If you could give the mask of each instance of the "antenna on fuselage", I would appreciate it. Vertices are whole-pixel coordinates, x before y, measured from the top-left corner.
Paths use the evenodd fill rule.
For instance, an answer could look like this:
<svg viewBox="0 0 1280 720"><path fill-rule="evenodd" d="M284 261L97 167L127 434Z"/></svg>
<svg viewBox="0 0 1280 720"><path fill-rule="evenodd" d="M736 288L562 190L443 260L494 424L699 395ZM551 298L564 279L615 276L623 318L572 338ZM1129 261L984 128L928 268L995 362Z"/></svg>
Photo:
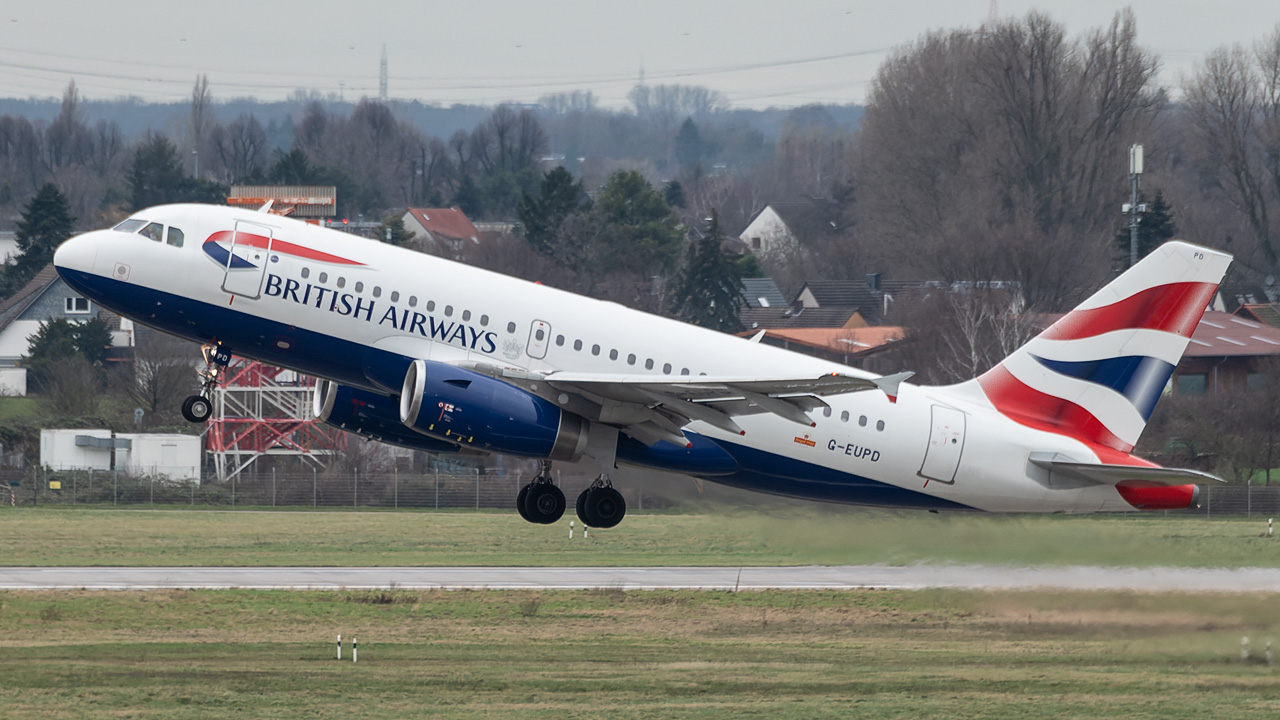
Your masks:
<svg viewBox="0 0 1280 720"><path fill-rule="evenodd" d="M268 213L273 205L274 203L274 198L270 198L272 199L268 199L266 203L258 209L258 213Z"/></svg>

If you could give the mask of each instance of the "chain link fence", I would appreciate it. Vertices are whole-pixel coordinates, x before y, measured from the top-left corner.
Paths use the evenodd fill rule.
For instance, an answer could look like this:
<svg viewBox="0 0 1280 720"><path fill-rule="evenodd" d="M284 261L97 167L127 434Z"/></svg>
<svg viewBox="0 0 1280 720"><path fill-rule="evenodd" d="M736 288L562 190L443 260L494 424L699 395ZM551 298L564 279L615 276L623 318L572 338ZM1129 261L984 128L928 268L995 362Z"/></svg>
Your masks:
<svg viewBox="0 0 1280 720"><path fill-rule="evenodd" d="M518 492L530 479L513 474L405 473L398 472L377 474L287 473L243 474L223 483L171 480L161 476L136 476L114 471L58 471L40 469L17 473L0 473L10 492L10 504L124 506L202 506L260 508L264 507L513 509ZM635 487L619 487L631 509L664 508L674 504L672 500ZM578 494L590 484L593 478L581 476L556 478L571 507Z"/></svg>
<svg viewBox="0 0 1280 720"><path fill-rule="evenodd" d="M0 472L0 478L8 487L10 504L94 505L99 506L150 506L175 505L260 508L264 507L514 509L515 497L529 478L515 474L417 473L342 474L324 473L276 473L244 474L225 482L174 481L160 476L137 476L115 471L59 471L37 469ZM1232 485L1200 485L1199 507L1166 513L1208 517L1245 516L1271 517L1280 515L1280 486ZM679 501L637 486L619 486L630 509L660 509L676 505ZM556 478L571 507L578 494L592 482L590 476L566 476Z"/></svg>

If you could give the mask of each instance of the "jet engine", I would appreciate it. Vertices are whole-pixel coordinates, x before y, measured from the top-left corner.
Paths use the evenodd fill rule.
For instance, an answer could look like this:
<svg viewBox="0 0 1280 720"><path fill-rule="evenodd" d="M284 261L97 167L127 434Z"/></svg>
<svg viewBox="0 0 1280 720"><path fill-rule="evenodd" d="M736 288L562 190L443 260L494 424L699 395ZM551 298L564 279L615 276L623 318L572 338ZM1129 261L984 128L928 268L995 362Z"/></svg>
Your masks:
<svg viewBox="0 0 1280 720"><path fill-rule="evenodd" d="M322 422L371 439L413 449L435 452L456 452L460 449L457 444L426 436L407 428L400 422L396 398L341 385L322 379L317 382L313 403L314 414Z"/></svg>
<svg viewBox="0 0 1280 720"><path fill-rule="evenodd" d="M400 420L415 431L466 447L511 455L569 461L577 461L586 449L588 422L584 418L564 410L547 400L503 381L450 365L416 359L408 368L400 396Z"/></svg>

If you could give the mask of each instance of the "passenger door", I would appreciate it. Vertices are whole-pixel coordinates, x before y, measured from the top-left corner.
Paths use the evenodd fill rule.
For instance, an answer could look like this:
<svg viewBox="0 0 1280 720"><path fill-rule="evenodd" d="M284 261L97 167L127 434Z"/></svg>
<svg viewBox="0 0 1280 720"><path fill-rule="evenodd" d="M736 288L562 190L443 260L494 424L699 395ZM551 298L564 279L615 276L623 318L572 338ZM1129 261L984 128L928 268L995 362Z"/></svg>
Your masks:
<svg viewBox="0 0 1280 720"><path fill-rule="evenodd" d="M229 293L255 299L260 297L273 239L273 229L264 225L243 221L237 221L232 237L222 289Z"/></svg>

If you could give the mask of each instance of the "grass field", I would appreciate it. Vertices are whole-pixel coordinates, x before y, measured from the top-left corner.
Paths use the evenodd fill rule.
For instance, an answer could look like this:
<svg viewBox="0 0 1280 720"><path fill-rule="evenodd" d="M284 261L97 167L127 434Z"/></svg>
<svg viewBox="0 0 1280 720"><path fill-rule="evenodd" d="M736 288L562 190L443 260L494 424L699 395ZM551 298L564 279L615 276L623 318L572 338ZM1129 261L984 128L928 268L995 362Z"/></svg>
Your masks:
<svg viewBox="0 0 1280 720"><path fill-rule="evenodd" d="M515 513L433 512L272 512L5 507L0 510L0 565L51 566L84 565L368 566L423 565L741 565L977 562L1003 564L1086 564L1119 566L1280 567L1280 538L1262 538L1267 522L1152 516L1006 516L842 509L786 510L774 515L732 510L694 514L630 514L620 527L568 541L568 519L555 526L534 526L520 520Z"/></svg>
<svg viewBox="0 0 1280 720"><path fill-rule="evenodd" d="M578 592L307 592L181 591L89 593L0 593L0 717L41 719L100 717L163 718L445 718L960 717L1033 717L1274 718L1280 711L1280 675L1256 657L1280 625L1274 596L859 591L847 592L632 592L604 588ZM333 660L337 633L360 639L360 664ZM1241 636L1251 636L1254 662L1240 661Z"/></svg>

